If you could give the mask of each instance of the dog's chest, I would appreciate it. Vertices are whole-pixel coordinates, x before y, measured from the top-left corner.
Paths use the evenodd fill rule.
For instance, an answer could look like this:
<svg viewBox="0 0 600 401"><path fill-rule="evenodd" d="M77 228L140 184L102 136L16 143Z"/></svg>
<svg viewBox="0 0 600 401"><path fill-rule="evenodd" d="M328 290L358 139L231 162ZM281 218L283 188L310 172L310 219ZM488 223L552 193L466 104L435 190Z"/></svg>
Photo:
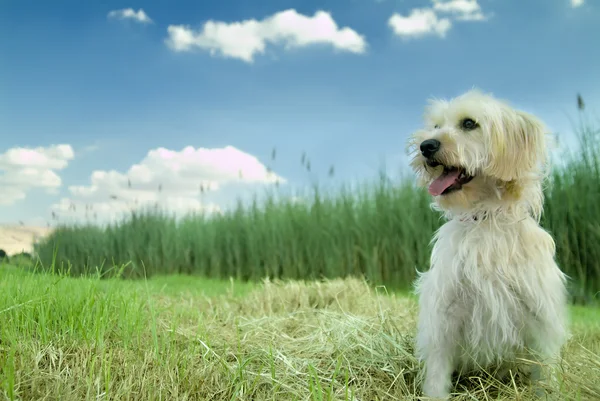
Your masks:
<svg viewBox="0 0 600 401"><path fill-rule="evenodd" d="M499 229L491 224L462 224L458 222L452 221L445 224L437 233L431 258L432 269L449 281L470 279L477 280L496 280L511 279L512 275L518 272L517 266L524 268L528 261L524 246L526 246L520 238L519 231L511 227Z"/></svg>
<svg viewBox="0 0 600 401"><path fill-rule="evenodd" d="M482 360L489 361L507 347L519 346L521 339L519 333L525 322L525 312L515 291L520 279L514 274L519 274L516 266L523 262L520 252L517 234L508 230L498 233L492 228L481 225L447 224L438 234L432 255L432 268L428 279L437 293L437 304L448 318L460 322L469 322L463 326L465 341L469 344L475 344L471 352L480 353ZM487 343L485 339L494 339L488 344L489 348L481 349L481 344Z"/></svg>

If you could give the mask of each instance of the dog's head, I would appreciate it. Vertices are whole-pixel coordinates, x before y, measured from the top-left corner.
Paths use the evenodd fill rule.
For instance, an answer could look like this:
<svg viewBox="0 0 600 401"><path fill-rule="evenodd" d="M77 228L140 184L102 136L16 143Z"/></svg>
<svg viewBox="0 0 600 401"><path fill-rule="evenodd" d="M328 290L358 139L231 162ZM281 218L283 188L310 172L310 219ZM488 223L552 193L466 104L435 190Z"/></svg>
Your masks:
<svg viewBox="0 0 600 401"><path fill-rule="evenodd" d="M420 184L427 186L440 207L448 211L462 213L476 210L485 211L525 201L534 214L541 211L541 183L547 156L544 125L536 117L513 108L489 95L473 90L449 101L441 100L431 100L425 111L425 127L414 133L409 140L409 147L412 154L411 166L419 176Z"/></svg>

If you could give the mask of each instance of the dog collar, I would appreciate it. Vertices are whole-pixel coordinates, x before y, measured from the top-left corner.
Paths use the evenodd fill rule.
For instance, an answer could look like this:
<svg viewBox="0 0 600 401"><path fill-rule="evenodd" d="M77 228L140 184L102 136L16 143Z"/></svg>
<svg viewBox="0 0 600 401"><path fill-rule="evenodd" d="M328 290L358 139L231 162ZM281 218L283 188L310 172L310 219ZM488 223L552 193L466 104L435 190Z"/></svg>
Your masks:
<svg viewBox="0 0 600 401"><path fill-rule="evenodd" d="M486 220L488 216L488 213L484 213L481 215L477 215L477 214L460 217L459 220L461 222L466 222L464 223L472 222L476 222Z"/></svg>

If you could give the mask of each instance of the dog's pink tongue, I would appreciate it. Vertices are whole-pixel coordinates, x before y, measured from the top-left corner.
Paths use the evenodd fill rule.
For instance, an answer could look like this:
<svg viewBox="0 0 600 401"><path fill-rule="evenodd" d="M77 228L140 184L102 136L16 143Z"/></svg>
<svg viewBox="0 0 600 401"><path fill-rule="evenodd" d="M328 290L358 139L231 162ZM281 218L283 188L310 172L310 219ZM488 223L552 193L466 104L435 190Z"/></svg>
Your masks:
<svg viewBox="0 0 600 401"><path fill-rule="evenodd" d="M455 169L449 172L444 172L436 179L430 184L429 188L429 192L432 196L436 196L440 195L457 180L460 173L459 169Z"/></svg>

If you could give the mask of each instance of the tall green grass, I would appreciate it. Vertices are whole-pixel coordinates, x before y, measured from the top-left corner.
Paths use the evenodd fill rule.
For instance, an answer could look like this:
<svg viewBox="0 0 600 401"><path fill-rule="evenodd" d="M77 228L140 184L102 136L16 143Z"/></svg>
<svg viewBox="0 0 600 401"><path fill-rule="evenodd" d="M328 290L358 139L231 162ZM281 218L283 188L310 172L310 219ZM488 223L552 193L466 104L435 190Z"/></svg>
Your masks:
<svg viewBox="0 0 600 401"><path fill-rule="evenodd" d="M396 188L382 179L378 184L362 188L357 196L344 189L336 196L323 197L317 189L308 203L269 197L265 205L254 204L248 207L239 204L237 208L229 213L214 217L188 216L179 221L173 216L154 210L133 213L123 221L105 228L90 226L77 227L67 226L60 227L45 241L35 249L44 265L51 265L55 256L57 266L70 269L71 274L77 275L97 270L105 271L126 264L123 274L127 277L160 274L197 274L212 277L233 277L244 280L260 279L266 276L301 279L355 275L365 275L375 282L400 285L412 279L416 268L426 266L428 258L428 247L432 232L440 223L439 216L429 210L429 199L427 194L407 184Z"/></svg>
<svg viewBox="0 0 600 401"><path fill-rule="evenodd" d="M572 279L572 291L574 296L579 299L599 298L600 292L600 130L583 119L577 130L579 137L579 145L576 153L566 153L562 155L564 164L554 170L545 192L545 206L541 224L550 231L557 243L557 256L560 266Z"/></svg>
<svg viewBox="0 0 600 401"><path fill-rule="evenodd" d="M36 246L36 252L44 266L61 266L75 275L96 271L104 272L126 264L122 275L132 278L157 274L193 274L219 278L232 277L243 280L261 279L265 276L296 279L329 278L349 276L363 276L373 283L400 288L407 288L415 278L416 270L427 270L432 234L443 222L439 214L430 209L430 195L412 185L410 177L395 184L382 175L379 180L354 191L347 189L325 195L316 187L310 199L300 202L270 196L264 204L241 205L227 213L209 218L191 215L179 220L165 213L154 210L133 213L121 222L104 228L93 226L61 226L43 242ZM581 130L581 146L584 151L567 157L562 165L555 168L546 190L546 204L542 223L556 239L558 259L561 267L573 280L573 294L578 297L590 297L600 290L600 150L598 133L585 124Z"/></svg>

